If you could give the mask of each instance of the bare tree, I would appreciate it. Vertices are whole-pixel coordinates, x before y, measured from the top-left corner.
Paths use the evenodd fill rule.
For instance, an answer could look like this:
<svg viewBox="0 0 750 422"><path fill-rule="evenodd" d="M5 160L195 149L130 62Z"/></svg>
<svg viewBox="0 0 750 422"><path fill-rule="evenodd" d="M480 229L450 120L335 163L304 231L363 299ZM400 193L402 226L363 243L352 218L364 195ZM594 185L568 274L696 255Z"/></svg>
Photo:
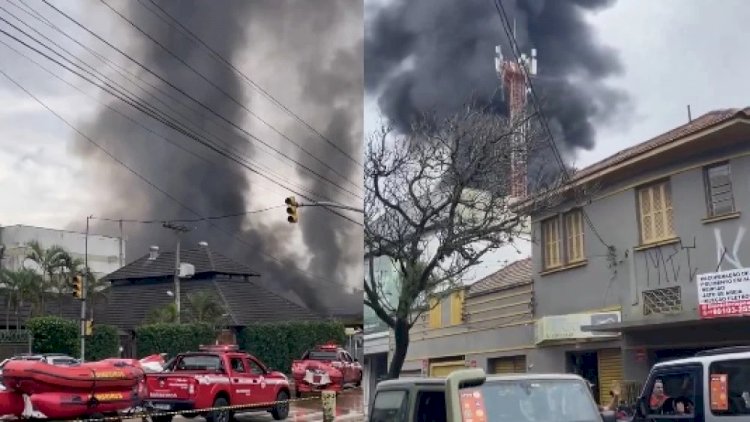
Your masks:
<svg viewBox="0 0 750 422"><path fill-rule="evenodd" d="M385 126L368 142L365 170L365 229L366 257L369 261L369 275L365 281L365 302L394 332L396 345L388 376L395 379L399 375L408 350L410 330L430 303L434 303L460 283L461 276L470 268L478 264L487 252L513 243L529 231L521 210L538 209L551 201L552 195L532 195L518 202L510 199L511 160L518 154L532 155L546 145L545 140L534 132L530 116L512 121L483 108L467 106L463 111L447 118L440 118L436 115L426 115L413 124L408 134L399 134ZM374 272L374 259L379 257L390 258L399 274L400 288L397 305L387 297ZM547 178L545 189L549 192L552 186ZM537 164L532 172L544 173Z"/></svg>

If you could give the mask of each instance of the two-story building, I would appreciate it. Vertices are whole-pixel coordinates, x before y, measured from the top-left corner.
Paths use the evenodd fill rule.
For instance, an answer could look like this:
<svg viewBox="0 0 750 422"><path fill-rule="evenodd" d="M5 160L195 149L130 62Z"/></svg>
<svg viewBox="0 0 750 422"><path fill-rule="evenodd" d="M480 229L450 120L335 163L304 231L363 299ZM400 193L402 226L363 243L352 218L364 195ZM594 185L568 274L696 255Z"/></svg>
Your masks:
<svg viewBox="0 0 750 422"><path fill-rule="evenodd" d="M720 346L750 344L750 332L747 327L750 304L750 245L745 237L750 217L750 108L712 111L686 124L574 173L559 207L531 216L535 242L532 254L537 327L536 342L538 346L530 358L537 371L577 371L599 385L599 394L603 395L613 379L643 380L652 364L665 359L693 354L697 350Z"/></svg>
<svg viewBox="0 0 750 422"><path fill-rule="evenodd" d="M410 345L402 371L402 376L445 376L454 370L466 367L480 367L491 373L527 372L527 353L534 348L533 303L533 288L531 274L531 258L526 258L512 263L472 284L455 290L437 303L433 302L428 310L422 314L410 332Z"/></svg>

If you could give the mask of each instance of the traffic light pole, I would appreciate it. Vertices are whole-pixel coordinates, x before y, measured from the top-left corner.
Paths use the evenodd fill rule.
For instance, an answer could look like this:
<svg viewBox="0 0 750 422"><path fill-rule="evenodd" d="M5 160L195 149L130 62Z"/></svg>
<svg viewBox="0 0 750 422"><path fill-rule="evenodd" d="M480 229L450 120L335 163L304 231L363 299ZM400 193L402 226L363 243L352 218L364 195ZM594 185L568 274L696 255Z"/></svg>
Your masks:
<svg viewBox="0 0 750 422"><path fill-rule="evenodd" d="M315 203L303 204L299 204L298 207L311 207L318 206L328 208L332 208L343 209L360 213L364 214L364 210L360 208L353 207L340 204L331 202L313 202Z"/></svg>
<svg viewBox="0 0 750 422"><path fill-rule="evenodd" d="M86 325L86 309L87 287L87 281L89 273L88 264L88 242L91 216L87 216L86 221L85 247L84 260L84 272L81 285L81 307L80 330L80 358L81 362L85 362L85 347Z"/></svg>

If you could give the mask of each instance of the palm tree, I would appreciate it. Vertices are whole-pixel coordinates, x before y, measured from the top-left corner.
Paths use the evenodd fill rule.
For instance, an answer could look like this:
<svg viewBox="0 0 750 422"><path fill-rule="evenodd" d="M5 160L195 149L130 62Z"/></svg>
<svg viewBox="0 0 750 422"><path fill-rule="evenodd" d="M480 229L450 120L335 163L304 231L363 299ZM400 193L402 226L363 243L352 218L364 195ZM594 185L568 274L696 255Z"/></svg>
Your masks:
<svg viewBox="0 0 750 422"><path fill-rule="evenodd" d="M8 296L6 314L6 327L10 326L10 313L13 309L15 313L15 324L17 329L20 325L20 310L25 303L31 303L32 316L39 316L44 314L44 309L42 306L42 276L34 270L25 268L15 271L4 270L2 274L3 282L6 286L8 292Z"/></svg>
<svg viewBox="0 0 750 422"><path fill-rule="evenodd" d="M187 299L191 310L192 321L199 323L205 323L213 325L218 325L224 318L226 311L222 303L213 292L206 290L195 292L187 295Z"/></svg>
<svg viewBox="0 0 750 422"><path fill-rule="evenodd" d="M146 319L146 324L169 323L177 323L177 309L175 303L170 303L165 306L161 308L152 309Z"/></svg>
<svg viewBox="0 0 750 422"><path fill-rule="evenodd" d="M61 269L71 260L70 256L62 247L55 245L47 249L43 248L38 241L32 241L27 244L28 251L25 258L24 265L24 269L29 261L35 264L42 276L41 281L41 285L39 290L40 296L40 305L42 310L45 310L45 297L49 290L56 289L59 293L62 288L62 283L61 279L58 275Z"/></svg>

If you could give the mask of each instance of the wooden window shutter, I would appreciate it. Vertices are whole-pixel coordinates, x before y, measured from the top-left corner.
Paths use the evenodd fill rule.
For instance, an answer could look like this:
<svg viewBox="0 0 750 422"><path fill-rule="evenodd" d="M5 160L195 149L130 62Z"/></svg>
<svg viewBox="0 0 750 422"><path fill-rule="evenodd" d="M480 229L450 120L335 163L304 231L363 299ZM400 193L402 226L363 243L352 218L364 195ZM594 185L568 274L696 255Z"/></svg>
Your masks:
<svg viewBox="0 0 750 422"><path fill-rule="evenodd" d="M463 315L464 297L464 290L459 290L451 294L451 325L458 325L463 322L462 313Z"/></svg>
<svg viewBox="0 0 750 422"><path fill-rule="evenodd" d="M442 307L437 298L430 298L429 303L430 308L429 313L429 328L433 329L441 327L442 323Z"/></svg>

